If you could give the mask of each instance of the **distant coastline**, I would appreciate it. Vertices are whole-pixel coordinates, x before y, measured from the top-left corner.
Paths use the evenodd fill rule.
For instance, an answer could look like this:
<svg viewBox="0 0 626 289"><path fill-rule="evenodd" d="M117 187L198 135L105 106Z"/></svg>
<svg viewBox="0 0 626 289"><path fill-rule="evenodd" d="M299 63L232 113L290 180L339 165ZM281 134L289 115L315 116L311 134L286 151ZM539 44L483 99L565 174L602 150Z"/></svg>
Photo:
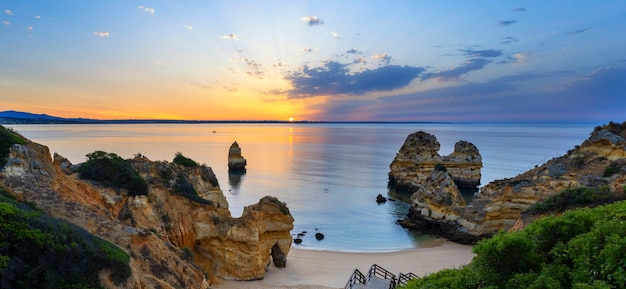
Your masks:
<svg viewBox="0 0 626 289"><path fill-rule="evenodd" d="M406 121L315 121L307 120L303 121L261 120L180 120L158 119L131 119L105 120L81 118L65 118L47 115L48 114L36 114L25 112L13 111L6 111L0 112L0 124L212 124L220 123L229 124L271 124L275 123L279 124L286 123L302 124L331 123L361 124L388 123L409 123L432 124L446 124L451 122Z"/></svg>

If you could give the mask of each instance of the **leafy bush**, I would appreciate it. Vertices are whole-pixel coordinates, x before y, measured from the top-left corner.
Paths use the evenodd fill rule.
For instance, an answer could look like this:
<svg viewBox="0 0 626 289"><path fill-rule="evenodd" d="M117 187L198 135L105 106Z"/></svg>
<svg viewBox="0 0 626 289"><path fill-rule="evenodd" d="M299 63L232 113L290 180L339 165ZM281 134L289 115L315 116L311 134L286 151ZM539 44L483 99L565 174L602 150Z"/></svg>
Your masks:
<svg viewBox="0 0 626 289"><path fill-rule="evenodd" d="M13 131L2 126L0 126L0 168L4 167L7 161L9 154L11 146L15 144L26 144L26 139L21 136Z"/></svg>
<svg viewBox="0 0 626 289"><path fill-rule="evenodd" d="M603 173L603 177L610 177L618 172L621 168L618 164L614 163L612 163L606 167Z"/></svg>
<svg viewBox="0 0 626 289"><path fill-rule="evenodd" d="M551 216L540 219L530 224L522 231L510 233L500 232L491 238L480 241L474 248L476 256L469 264L458 269L445 270L408 283L405 288L626 288L626 228L626 202L622 201L607 205L568 211L558 217Z"/></svg>
<svg viewBox="0 0 626 289"><path fill-rule="evenodd" d="M177 152L174 159L173 160L174 163L181 165L185 167L197 167L199 164L193 160L182 155L182 153L178 152Z"/></svg>
<svg viewBox="0 0 626 289"><path fill-rule="evenodd" d="M174 193L185 197L193 201L201 204L214 205L213 201L207 200L200 197L195 189L191 183L182 174L178 174L174 187Z"/></svg>
<svg viewBox="0 0 626 289"><path fill-rule="evenodd" d="M0 288L104 288L100 283L98 275L101 270L108 269L112 272L112 281L119 285L130 276L131 270L129 265L130 256L120 248L109 242L92 235L83 229L61 220L52 218L39 211L34 210L28 205L6 197L4 193L0 196L0 275Z"/></svg>
<svg viewBox="0 0 626 289"><path fill-rule="evenodd" d="M83 179L88 179L100 182L104 185L116 188L125 188L130 196L143 195L148 195L148 187L144 179L134 170L129 161L125 160L113 153L108 153L101 151L96 151L86 155L88 160L79 167L79 176Z"/></svg>

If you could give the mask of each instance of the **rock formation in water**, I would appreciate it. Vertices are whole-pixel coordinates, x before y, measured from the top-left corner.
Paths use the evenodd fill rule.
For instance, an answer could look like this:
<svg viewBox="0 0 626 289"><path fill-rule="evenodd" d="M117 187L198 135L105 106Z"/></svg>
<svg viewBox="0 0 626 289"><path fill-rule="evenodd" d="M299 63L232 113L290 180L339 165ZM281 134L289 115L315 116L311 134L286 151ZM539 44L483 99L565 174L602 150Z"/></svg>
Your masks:
<svg viewBox="0 0 626 289"><path fill-rule="evenodd" d="M245 172L246 170L246 166L247 162L245 158L241 155L241 149L236 141L229 147L228 164L229 172Z"/></svg>
<svg viewBox="0 0 626 289"><path fill-rule="evenodd" d="M6 165L0 169L0 186L35 204L46 213L81 226L91 233L115 243L131 255L132 275L120 288L206 288L222 279L251 280L262 279L272 259L277 267L285 267L292 240L290 233L294 221L285 204L272 197L264 197L256 204L246 207L241 217L233 218L228 208L228 204L211 169L205 166L187 167L162 161L151 161L141 155L130 160L132 166L148 184L149 195L130 196L124 189L113 189L78 177L77 169L80 165L72 165L67 159L55 154L53 160L47 147L29 142L23 145L16 144L11 147ZM189 198L176 192L176 186L182 180L196 190L198 199ZM110 288L118 288L109 282L103 272L103 284Z"/></svg>
<svg viewBox="0 0 626 289"><path fill-rule="evenodd" d="M419 184L419 189L411 196L412 204L406 219L399 221L405 227L438 234L455 241L471 243L502 230L507 230L514 226L524 210L533 204L556 194L564 190L583 186L595 188L606 186L613 192L623 192L623 188L626 183L626 122L621 125L613 124L596 128L588 139L565 155L551 160L540 166L512 178L494 181L481 188L470 204L466 204L455 185L450 181L451 176L441 171L433 171L429 178ZM612 174L606 174L607 170L612 170Z"/></svg>
<svg viewBox="0 0 626 289"><path fill-rule="evenodd" d="M454 152L447 156L439 156L440 145L435 136L421 131L412 134L408 136L390 166L389 179L390 185L402 190L410 192L415 192L422 186L431 173L437 166L444 166L450 174L457 186L467 188L476 188L480 183L482 163L482 158L476 146L466 141L460 141L455 144Z"/></svg>

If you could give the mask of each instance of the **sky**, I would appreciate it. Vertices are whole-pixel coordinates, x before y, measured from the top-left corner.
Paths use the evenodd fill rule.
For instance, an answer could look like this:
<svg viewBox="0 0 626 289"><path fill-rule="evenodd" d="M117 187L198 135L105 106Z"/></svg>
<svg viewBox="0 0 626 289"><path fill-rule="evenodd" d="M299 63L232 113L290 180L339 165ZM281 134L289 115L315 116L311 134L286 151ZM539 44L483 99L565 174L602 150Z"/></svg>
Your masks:
<svg viewBox="0 0 626 289"><path fill-rule="evenodd" d="M170 0L154 1L113 0L43 1L0 0L0 111L13 110L67 117L108 119L266 120L355 121L532 122L623 122L626 118L626 1L430 1L408 0L384 1L321 0L315 1Z"/></svg>

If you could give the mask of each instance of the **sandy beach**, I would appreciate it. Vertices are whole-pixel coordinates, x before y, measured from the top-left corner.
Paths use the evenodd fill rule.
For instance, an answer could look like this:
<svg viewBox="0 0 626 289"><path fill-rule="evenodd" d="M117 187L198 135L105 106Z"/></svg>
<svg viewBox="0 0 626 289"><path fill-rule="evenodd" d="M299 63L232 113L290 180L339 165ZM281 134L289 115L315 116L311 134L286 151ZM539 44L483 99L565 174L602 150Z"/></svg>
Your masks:
<svg viewBox="0 0 626 289"><path fill-rule="evenodd" d="M264 279L257 281L224 281L220 284L211 286L211 288L228 289L241 289L260 288L264 289L279 288L317 289L338 288L343 288L354 270L357 269L366 274L372 264L377 264L395 274L412 272L420 276L446 268L454 268L469 263L473 257L472 246L458 244L441 240L429 247L389 252L363 253L357 252L337 252L292 248L289 254L286 268L277 268L271 265L268 270Z"/></svg>

